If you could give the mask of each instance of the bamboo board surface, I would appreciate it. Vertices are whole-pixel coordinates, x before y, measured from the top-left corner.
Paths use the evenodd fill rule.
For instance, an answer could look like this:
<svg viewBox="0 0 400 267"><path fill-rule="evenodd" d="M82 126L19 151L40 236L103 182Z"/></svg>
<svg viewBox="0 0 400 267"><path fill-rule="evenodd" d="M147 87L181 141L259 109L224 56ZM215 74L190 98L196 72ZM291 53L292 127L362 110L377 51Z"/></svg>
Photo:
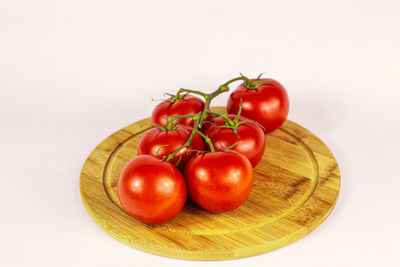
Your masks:
<svg viewBox="0 0 400 267"><path fill-rule="evenodd" d="M114 133L97 146L88 157L82 169L80 179L80 192L85 207L92 218L103 230L115 238L135 248L158 255L175 258L195 260L219 260L245 257L260 254L286 245L306 235L324 221L335 205L340 190L340 175L337 163L333 155L323 142L309 131L290 121L286 121L282 127L266 136L266 149L263 158L254 170L255 178L253 189L247 201L236 210L224 213L211 213L201 209L189 200L182 211L169 222L159 225L146 224L136 220L125 213L122 209L117 196L117 184L120 172L125 164L137 154L136 148L142 134L151 127L150 118L132 124ZM224 108L215 106L214 111L225 112Z"/></svg>

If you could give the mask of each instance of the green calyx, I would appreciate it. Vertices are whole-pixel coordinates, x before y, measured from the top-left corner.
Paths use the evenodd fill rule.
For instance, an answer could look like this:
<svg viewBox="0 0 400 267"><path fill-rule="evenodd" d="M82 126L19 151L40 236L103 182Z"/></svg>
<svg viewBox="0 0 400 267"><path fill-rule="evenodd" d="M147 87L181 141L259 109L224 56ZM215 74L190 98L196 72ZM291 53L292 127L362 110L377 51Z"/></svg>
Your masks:
<svg viewBox="0 0 400 267"><path fill-rule="evenodd" d="M165 100L169 102L171 103L174 103L179 101L185 98L188 94L188 93L183 94L177 93L179 94L172 94L166 93L164 94L170 96L170 98Z"/></svg>
<svg viewBox="0 0 400 267"><path fill-rule="evenodd" d="M238 144L242 142L243 141L239 141L227 147L223 147L221 150L229 151L234 153L238 153L237 151L230 149L232 148Z"/></svg>
<svg viewBox="0 0 400 267"><path fill-rule="evenodd" d="M153 125L160 129L160 131L164 132L177 130L178 125L182 119L183 118L179 118L176 123L173 123L175 119L168 119L167 115L166 117L165 115L166 124L167 125L163 126L153 123L151 124ZM180 129L181 129L188 131L182 128L180 128Z"/></svg>
<svg viewBox="0 0 400 267"><path fill-rule="evenodd" d="M217 126L220 128L227 128L232 129L232 130L239 139L240 137L237 130L239 126L245 123L254 123L260 126L263 130L265 129L261 124L256 121L252 120L247 120L239 121L242 110L242 99L240 99L240 103L239 110L237 114L233 120L230 120L227 116L223 114L218 114L225 120L226 124L227 125Z"/></svg>
<svg viewBox="0 0 400 267"><path fill-rule="evenodd" d="M261 86L271 81L268 80L266 81L262 81L260 80L261 76L265 73L258 74L260 75L253 81L246 77L242 74L240 72L240 74L244 81L245 88L250 89L256 90L257 89Z"/></svg>

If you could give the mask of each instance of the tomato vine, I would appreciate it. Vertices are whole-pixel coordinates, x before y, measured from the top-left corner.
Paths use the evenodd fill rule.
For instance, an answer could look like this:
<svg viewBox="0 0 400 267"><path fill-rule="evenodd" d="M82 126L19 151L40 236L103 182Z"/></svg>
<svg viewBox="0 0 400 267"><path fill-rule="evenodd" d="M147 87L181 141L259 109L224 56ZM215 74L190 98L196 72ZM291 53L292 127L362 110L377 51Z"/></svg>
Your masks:
<svg viewBox="0 0 400 267"><path fill-rule="evenodd" d="M196 133L200 135L205 141L209 146L211 152L215 152L215 149L210 138L202 132L201 133L200 129L208 115L211 115L221 117L225 120L227 125L222 127L228 128L232 128L232 129L238 137L237 128L240 124L250 122L255 123L261 126L258 122L250 120L243 121L239 122L240 111L235 119L231 120L226 114L216 112L208 111L212 100L219 95L225 92L229 91L229 85L234 82L242 80L247 86L254 88L258 86L257 82L253 82L242 74L240 76L232 79L226 82L221 85L214 91L208 94L200 91L182 88L178 90L176 94L167 94L171 96L171 98L167 100L172 103L179 101L185 97L186 95L190 93L198 95L204 98L205 102L204 109L196 114L186 115L178 115L172 116L167 120L167 124L166 129L172 128L178 125L179 121L174 125L173 124L174 121L184 118L192 118L194 121L193 129L189 137L183 145L167 156L163 156L163 160L169 161L182 149L190 145ZM160 126L156 125L157 126L161 128Z"/></svg>

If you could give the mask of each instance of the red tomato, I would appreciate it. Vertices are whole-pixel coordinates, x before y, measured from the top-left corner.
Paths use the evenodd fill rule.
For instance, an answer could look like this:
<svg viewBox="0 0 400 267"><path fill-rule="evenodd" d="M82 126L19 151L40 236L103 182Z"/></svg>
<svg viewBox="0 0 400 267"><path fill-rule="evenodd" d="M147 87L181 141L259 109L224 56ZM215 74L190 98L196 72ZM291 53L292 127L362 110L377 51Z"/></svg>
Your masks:
<svg viewBox="0 0 400 267"><path fill-rule="evenodd" d="M149 155L156 156L161 159L169 154L170 154L183 145L187 140L192 132L193 128L183 125L178 125L178 127L174 130L163 131L158 128L153 128L147 131L141 138L138 144L138 155L144 154ZM192 156L198 153L190 150L204 150L204 145L203 140L200 135L196 133L190 145L180 150L173 158L170 162L174 164L180 159L178 166L179 170L183 171L186 164Z"/></svg>
<svg viewBox="0 0 400 267"><path fill-rule="evenodd" d="M251 191L254 179L253 174L253 169L248 159L241 154L232 152L220 151L200 154L192 158L185 167L185 178L187 182L188 192L192 199L201 207L212 212L222 212L234 210L243 204L248 197Z"/></svg>
<svg viewBox="0 0 400 267"><path fill-rule="evenodd" d="M259 79L259 82L269 81L255 89L248 89L244 83L238 86L230 95L227 104L227 109L228 113L238 114L241 98L242 100L242 111L241 115L258 122L265 128L264 132L267 133L271 132L278 128L283 124L287 117L289 109L289 99L285 88L277 81L269 79ZM257 82L256 78L250 81Z"/></svg>
<svg viewBox="0 0 400 267"><path fill-rule="evenodd" d="M197 97L190 95L186 95L185 97L177 101L172 103L167 100L162 102L156 106L152 113L151 118L151 122L158 125L163 126L167 125L165 117L166 115L169 118L175 115L189 115L198 113L204 109L205 102L201 99ZM180 125L187 125L193 127L194 123L193 118L184 118L180 121Z"/></svg>
<svg viewBox="0 0 400 267"><path fill-rule="evenodd" d="M229 147L234 144L240 142L234 146L230 149L238 152L246 156L254 167L258 164L262 157L264 153L265 147L265 136L263 131L261 127L255 123L247 122L239 125L237 128L238 137L231 128L222 128L218 127L227 125L225 121L221 116L215 119L214 124L211 124L206 132L206 134L211 140L216 150L220 150L224 148ZM237 115L232 114L227 115L232 121ZM249 120L248 119L240 115L239 121Z"/></svg>
<svg viewBox="0 0 400 267"><path fill-rule="evenodd" d="M180 212L184 205L186 200L187 194L185 182L182 175L171 163L161 160L149 155L142 155L136 157L129 161L123 169L118 182L118 194L121 205L126 212L133 217L143 222L155 224L165 222L173 218Z"/></svg>

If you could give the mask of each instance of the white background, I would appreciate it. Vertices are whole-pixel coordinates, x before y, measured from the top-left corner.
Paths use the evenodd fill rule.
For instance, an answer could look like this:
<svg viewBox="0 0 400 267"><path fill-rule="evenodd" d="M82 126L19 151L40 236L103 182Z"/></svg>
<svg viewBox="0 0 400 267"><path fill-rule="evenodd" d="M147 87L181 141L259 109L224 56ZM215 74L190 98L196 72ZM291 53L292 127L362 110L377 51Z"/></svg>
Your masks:
<svg viewBox="0 0 400 267"><path fill-rule="evenodd" d="M227 0L177 1L21 0L9 1L1 0L0 5L0 217L0 266L270 266L399 266L400 212L399 142L400 128L400 2L396 0L324 1L241 1ZM236 76L239 71L253 77L262 72L280 81L288 90L291 102L289 118L312 131L326 143L338 160L342 176L341 193L336 207L324 223L309 235L283 248L258 256L231 261L207 262L175 260L146 253L130 247L108 236L86 213L79 195L79 174L84 161L94 147L110 134L131 123L149 116L155 104L150 98L161 98L163 92L175 92L180 86L209 92L225 81ZM216 99L214 105L225 105L228 93Z"/></svg>

